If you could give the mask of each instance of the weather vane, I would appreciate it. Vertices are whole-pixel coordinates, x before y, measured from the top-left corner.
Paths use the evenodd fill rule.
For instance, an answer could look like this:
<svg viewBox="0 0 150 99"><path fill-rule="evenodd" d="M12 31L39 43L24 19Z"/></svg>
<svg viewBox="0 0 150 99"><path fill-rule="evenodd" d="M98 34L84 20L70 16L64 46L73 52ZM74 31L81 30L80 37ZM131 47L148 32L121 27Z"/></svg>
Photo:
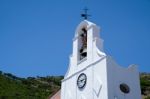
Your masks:
<svg viewBox="0 0 150 99"><path fill-rule="evenodd" d="M85 7L84 12L85 13L81 14L81 18L82 16L85 20L89 18L87 17L91 16L87 13L88 9L86 8Z"/></svg>

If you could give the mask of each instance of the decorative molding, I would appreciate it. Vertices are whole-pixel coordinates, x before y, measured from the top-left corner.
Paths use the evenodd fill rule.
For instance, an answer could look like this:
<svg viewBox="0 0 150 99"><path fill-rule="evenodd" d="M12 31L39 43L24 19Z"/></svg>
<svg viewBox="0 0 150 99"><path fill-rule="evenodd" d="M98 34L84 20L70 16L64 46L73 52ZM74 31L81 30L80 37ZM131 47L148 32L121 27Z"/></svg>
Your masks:
<svg viewBox="0 0 150 99"><path fill-rule="evenodd" d="M106 58L108 56L104 56L98 60L97 61L90 64L84 68L77 72L73 74L68 77L63 79L62 82L63 82L69 79L78 74L82 72L88 68L92 66Z"/></svg>
<svg viewBox="0 0 150 99"><path fill-rule="evenodd" d="M93 75L95 76L94 79L94 85L93 90L97 97L99 96L102 86L102 82L99 76L98 75L98 74Z"/></svg>

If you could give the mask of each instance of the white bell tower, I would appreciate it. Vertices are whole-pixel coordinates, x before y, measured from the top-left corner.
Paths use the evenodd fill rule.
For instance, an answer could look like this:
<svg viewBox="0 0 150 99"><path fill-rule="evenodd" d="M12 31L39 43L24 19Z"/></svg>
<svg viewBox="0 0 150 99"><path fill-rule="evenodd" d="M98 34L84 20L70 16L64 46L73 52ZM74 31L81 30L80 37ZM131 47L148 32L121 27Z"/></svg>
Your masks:
<svg viewBox="0 0 150 99"><path fill-rule="evenodd" d="M63 80L62 79L61 92L61 99L141 99L140 85L139 82L139 73L137 69L137 67L132 65L127 68L124 68L120 66L109 56L104 53L103 48L103 41L100 37L99 33L100 31L100 27L99 27L95 24L86 20L83 20L77 27L73 41L73 52L71 56L70 57L70 62L68 70Z"/></svg>

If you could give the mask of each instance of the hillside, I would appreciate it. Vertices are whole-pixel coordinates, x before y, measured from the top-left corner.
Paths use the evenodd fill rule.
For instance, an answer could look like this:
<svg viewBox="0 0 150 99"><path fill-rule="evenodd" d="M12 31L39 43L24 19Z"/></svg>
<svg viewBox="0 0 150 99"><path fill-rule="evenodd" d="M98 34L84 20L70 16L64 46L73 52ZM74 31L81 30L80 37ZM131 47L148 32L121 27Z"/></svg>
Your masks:
<svg viewBox="0 0 150 99"><path fill-rule="evenodd" d="M141 94L142 92L143 99L150 99L150 73L141 73L140 76L141 90Z"/></svg>
<svg viewBox="0 0 150 99"><path fill-rule="evenodd" d="M63 78L63 76L54 76L40 77L36 77L20 78L13 75L9 73L4 73L0 71L0 99L46 99L52 95L60 89L61 81ZM141 90L143 98L144 99L150 99L150 74L146 73L141 73L140 77L141 81Z"/></svg>
<svg viewBox="0 0 150 99"><path fill-rule="evenodd" d="M54 77L55 76L40 77L36 77L20 78L15 76L9 73L4 73L0 72L0 99L46 99L51 95L56 92L60 89L60 85L61 79L64 77L60 76Z"/></svg>

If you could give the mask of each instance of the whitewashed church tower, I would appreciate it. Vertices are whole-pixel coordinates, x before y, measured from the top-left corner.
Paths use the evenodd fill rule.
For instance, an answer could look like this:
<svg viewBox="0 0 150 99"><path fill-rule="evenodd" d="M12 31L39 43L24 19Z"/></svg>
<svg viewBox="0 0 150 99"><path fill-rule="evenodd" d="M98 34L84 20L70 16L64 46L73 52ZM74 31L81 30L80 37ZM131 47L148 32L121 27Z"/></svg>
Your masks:
<svg viewBox="0 0 150 99"><path fill-rule="evenodd" d="M78 25L76 30L75 32L75 36L73 40L73 52L70 57L70 62L68 70L63 80L62 79L61 92L61 99L141 99L140 85L139 82L139 73L137 69L137 67L133 66L132 65L127 68L124 68L118 65L110 56L106 55L104 51L103 50L103 41L100 37L99 33L100 31L100 27L99 27L95 24L86 20L84 20Z"/></svg>

